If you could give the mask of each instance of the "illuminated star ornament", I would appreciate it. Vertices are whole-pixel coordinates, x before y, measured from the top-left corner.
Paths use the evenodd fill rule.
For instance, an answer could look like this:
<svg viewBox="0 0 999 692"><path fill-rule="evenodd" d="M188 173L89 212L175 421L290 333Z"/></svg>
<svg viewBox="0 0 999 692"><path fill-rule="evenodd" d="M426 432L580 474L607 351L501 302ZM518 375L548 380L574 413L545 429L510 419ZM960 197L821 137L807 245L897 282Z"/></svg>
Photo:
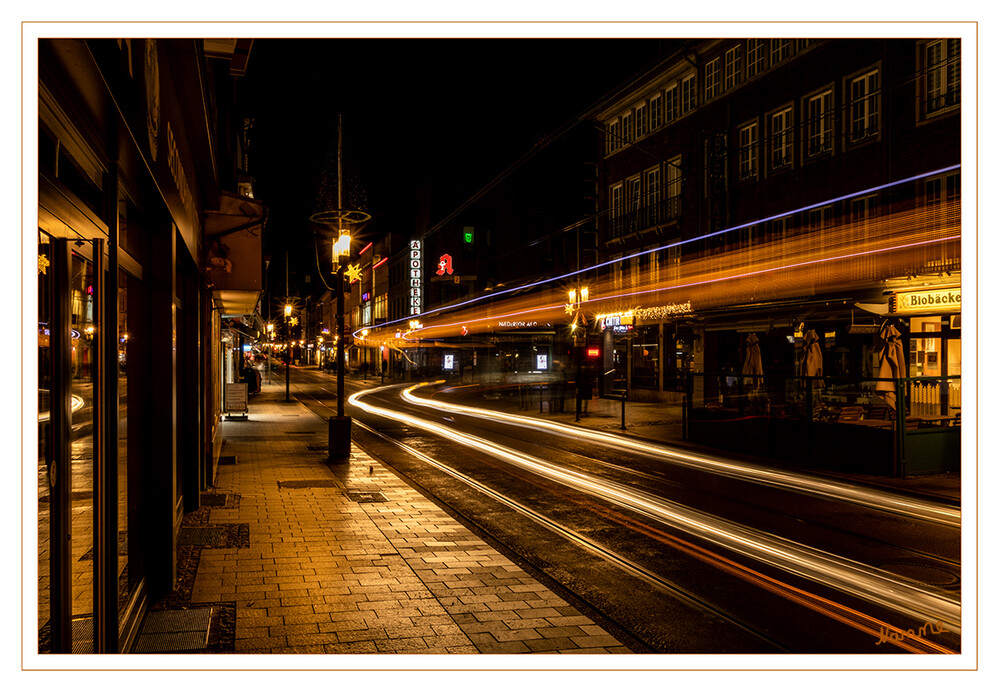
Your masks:
<svg viewBox="0 0 999 692"><path fill-rule="evenodd" d="M47 274L47 269L50 265L50 262L46 256L42 254L38 254L38 272L41 274Z"/></svg>
<svg viewBox="0 0 999 692"><path fill-rule="evenodd" d="M361 270L359 265L350 265L345 269L345 273L351 284L352 283L361 279Z"/></svg>
<svg viewBox="0 0 999 692"><path fill-rule="evenodd" d="M298 318L296 317L291 317L290 320L290 325L293 326L297 326L298 322Z"/></svg>

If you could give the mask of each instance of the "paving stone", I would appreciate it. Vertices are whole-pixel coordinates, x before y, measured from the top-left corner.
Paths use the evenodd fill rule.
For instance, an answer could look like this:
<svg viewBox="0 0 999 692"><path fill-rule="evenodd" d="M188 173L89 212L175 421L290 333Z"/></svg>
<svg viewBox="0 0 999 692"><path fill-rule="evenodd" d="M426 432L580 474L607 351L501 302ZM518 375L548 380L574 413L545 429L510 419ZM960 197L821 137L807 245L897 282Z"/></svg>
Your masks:
<svg viewBox="0 0 999 692"><path fill-rule="evenodd" d="M239 465L219 465L213 493L240 497L238 506L210 507L211 523L247 523L251 535L250 547L203 549L191 595L192 602L236 602L236 652L314 653L387 653L512 654L549 651L549 642L571 651L628 650L603 630L572 608L353 444L349 463L336 467L336 480L319 456L302 455L303 437L325 438L327 424L298 403L283 402L283 385L264 384L264 393L250 403L250 422L222 422L220 430L228 454L239 457ZM385 502L357 503L345 496L343 489L384 494ZM326 481L332 487L282 488L278 481L303 482ZM571 631L578 635L567 642L558 634Z"/></svg>

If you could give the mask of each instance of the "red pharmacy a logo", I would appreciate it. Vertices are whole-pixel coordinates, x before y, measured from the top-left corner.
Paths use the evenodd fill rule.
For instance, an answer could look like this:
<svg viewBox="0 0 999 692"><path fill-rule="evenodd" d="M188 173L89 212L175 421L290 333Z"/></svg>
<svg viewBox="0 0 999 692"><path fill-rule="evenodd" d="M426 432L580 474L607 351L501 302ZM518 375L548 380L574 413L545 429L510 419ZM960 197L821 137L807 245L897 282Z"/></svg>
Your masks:
<svg viewBox="0 0 999 692"><path fill-rule="evenodd" d="M437 275L444 275L445 273L449 275L453 274L452 258L449 254L445 254L440 257L438 264L439 268L436 272Z"/></svg>

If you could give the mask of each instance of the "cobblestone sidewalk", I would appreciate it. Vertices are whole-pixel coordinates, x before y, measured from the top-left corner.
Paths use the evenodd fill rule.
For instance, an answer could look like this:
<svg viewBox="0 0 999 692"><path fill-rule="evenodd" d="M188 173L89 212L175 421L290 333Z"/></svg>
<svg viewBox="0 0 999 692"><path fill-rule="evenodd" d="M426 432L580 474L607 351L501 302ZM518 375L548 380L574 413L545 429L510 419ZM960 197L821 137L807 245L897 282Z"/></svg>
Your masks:
<svg viewBox="0 0 999 692"><path fill-rule="evenodd" d="M190 600L192 608L202 603L234 602L236 607L235 646L236 653L410 653L415 654L630 653L629 649L354 445L349 463L326 466L326 423L296 402L279 401L266 390L250 406L249 420L223 422L224 454L235 457L235 464L220 465L214 492L238 495L238 502L211 508L211 524L248 525L248 547L203 548Z"/></svg>

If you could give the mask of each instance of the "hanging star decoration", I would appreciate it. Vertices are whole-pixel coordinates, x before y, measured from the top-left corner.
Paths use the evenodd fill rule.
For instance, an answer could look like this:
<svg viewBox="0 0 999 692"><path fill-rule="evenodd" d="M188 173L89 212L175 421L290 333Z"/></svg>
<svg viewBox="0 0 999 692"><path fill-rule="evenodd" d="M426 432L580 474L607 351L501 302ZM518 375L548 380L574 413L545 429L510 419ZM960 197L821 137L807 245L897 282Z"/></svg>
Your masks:
<svg viewBox="0 0 999 692"><path fill-rule="evenodd" d="M345 273L350 283L361 280L361 270L359 265L352 264L346 268Z"/></svg>
<svg viewBox="0 0 999 692"><path fill-rule="evenodd" d="M49 260L44 254L38 254L38 272L41 274L47 274L47 268L51 265Z"/></svg>
<svg viewBox="0 0 999 692"><path fill-rule="evenodd" d="M297 326L298 322L298 318L296 317L291 317L290 320L290 325L293 326Z"/></svg>
<svg viewBox="0 0 999 692"><path fill-rule="evenodd" d="M571 314L574 311L575 307L573 304L567 304L569 303L565 304L564 309L567 314Z"/></svg>

